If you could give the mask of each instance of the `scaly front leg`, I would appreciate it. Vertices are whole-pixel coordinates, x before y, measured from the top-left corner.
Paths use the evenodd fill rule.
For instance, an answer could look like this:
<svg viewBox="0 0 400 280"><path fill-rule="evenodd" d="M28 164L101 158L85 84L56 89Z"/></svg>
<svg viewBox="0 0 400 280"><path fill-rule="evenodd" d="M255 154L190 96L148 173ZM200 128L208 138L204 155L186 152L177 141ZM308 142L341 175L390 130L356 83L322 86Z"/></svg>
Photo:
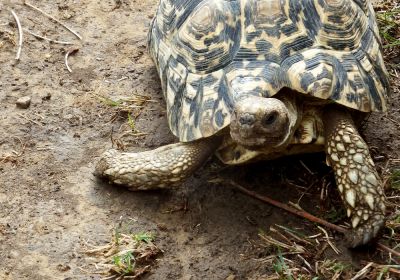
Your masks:
<svg viewBox="0 0 400 280"><path fill-rule="evenodd" d="M377 235L379 231L384 225L385 211L385 197L382 184L371 157L367 146L365 142L358 133L349 114L334 107L330 107L324 115L324 123L326 138L326 146L327 160L329 164L335 172L336 182L342 198L347 210L347 215L351 218L351 222L353 229L347 238L349 242L349 247L354 247L366 244Z"/></svg>
<svg viewBox="0 0 400 280"><path fill-rule="evenodd" d="M143 190L172 187L180 184L186 179L208 159L214 152L219 145L220 141L218 137L211 137L187 143L179 143L167 145L154 150L136 153L121 153L113 149L106 152L102 155L96 166L95 175L101 177L106 178L113 183L127 186L131 190Z"/></svg>

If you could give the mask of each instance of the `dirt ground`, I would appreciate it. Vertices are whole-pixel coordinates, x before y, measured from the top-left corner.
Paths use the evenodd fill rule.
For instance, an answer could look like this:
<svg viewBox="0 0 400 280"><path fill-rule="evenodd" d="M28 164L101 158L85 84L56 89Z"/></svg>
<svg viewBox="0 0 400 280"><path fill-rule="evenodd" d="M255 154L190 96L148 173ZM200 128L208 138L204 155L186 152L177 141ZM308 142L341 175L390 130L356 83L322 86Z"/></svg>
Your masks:
<svg viewBox="0 0 400 280"><path fill-rule="evenodd" d="M303 156L239 167L224 168L215 158L180 188L169 191L133 192L97 180L92 174L95 163L100 154L112 145L132 151L149 149L175 141L167 126L159 79L146 49L147 31L158 0L137 1L44 0L31 2L63 22L83 36L81 41L57 23L19 1L2 0L0 4L0 267L0 279L100 279L105 276L97 274L93 261L85 252L89 246L101 246L110 241L112 231L119 227L130 233L150 232L156 235L154 243L163 251L151 265L150 272L145 275L145 279L259 279L275 273L272 265L264 261L270 252L258 235L260 230L268 231L270 225L279 224L313 235L322 232L314 225L242 194L226 183L210 183L213 178L232 178L249 188L284 202L298 202L305 209L326 219L326 213L341 206L331 173L324 165L324 155ZM373 114L365 125L363 132L383 176L398 168L400 155L400 97L396 87L390 102L391 108L387 115ZM342 235L329 232L342 253L336 255L329 247L323 252L324 256L351 264L356 268L362 267L362 261L385 260L388 255L375 249L351 252L341 245ZM47 37L74 43L73 47L40 40L25 32L20 62L15 60L18 33L10 9L16 12L24 28ZM16 101L23 96L31 96L31 103L28 109L17 108ZM64 63L64 55L74 47L80 50L71 54L68 61L73 73L69 73ZM322 187L328 185L329 199L321 200Z"/></svg>

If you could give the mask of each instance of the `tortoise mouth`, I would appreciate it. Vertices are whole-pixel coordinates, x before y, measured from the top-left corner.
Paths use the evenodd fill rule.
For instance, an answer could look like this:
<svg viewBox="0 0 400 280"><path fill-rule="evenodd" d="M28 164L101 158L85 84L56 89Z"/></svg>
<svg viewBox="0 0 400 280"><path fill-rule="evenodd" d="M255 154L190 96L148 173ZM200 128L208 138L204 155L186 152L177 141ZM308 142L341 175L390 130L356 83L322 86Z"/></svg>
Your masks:
<svg viewBox="0 0 400 280"><path fill-rule="evenodd" d="M282 137L242 137L239 135L231 133L232 140L244 147L250 150L258 150L261 148L268 146L272 148L280 145L282 141Z"/></svg>

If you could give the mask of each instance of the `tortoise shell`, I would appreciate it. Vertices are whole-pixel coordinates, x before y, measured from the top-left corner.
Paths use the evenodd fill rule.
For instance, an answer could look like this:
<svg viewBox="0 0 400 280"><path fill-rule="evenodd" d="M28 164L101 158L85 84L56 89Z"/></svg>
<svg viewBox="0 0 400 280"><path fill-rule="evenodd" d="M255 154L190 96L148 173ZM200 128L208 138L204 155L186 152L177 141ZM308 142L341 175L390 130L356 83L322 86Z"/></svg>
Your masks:
<svg viewBox="0 0 400 280"><path fill-rule="evenodd" d="M327 102L334 102L362 112L385 111L389 87L387 74L382 57L379 33L371 3L366 0L161 0L150 29L148 41L150 53L155 63L160 77L167 106L167 113L170 130L183 142L211 136L230 124L231 114L235 102L249 95L272 97L283 88L289 88L307 96L315 97Z"/></svg>

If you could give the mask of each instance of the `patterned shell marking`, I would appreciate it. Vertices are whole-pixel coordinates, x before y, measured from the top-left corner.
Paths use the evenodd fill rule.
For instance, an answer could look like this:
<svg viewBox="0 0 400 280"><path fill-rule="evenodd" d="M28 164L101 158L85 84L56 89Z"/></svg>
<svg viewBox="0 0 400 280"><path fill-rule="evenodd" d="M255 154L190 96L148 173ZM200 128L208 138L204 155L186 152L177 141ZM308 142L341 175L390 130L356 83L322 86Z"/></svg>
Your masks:
<svg viewBox="0 0 400 280"><path fill-rule="evenodd" d="M386 71L383 62L379 35L372 5L366 0L161 0L149 33L149 50L159 73L167 106L168 121L172 132L182 141L190 141L210 136L230 124L230 115L236 101L249 95L271 97L280 91L284 86L307 95L333 101L350 108L365 112L386 110L386 101L389 88Z"/></svg>

